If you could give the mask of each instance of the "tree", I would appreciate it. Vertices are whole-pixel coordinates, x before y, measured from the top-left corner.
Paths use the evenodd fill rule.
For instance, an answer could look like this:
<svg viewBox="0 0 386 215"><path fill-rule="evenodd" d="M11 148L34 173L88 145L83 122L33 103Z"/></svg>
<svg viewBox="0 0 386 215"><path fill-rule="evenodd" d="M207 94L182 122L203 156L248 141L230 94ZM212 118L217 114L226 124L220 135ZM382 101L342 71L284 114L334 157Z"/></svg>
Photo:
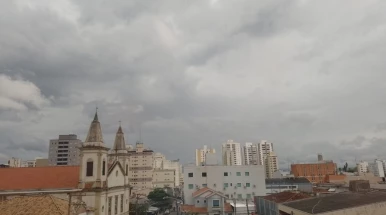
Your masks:
<svg viewBox="0 0 386 215"><path fill-rule="evenodd" d="M147 198L153 202L155 203L151 205L155 206L153 207L158 207L164 210L171 207L172 203L172 199L167 197L169 197L169 195L161 188L156 188L151 192L149 193Z"/></svg>
<svg viewBox="0 0 386 215"><path fill-rule="evenodd" d="M147 213L147 211L149 207L147 204L136 204L130 203L129 207L130 209L130 210L129 214L132 215L146 215Z"/></svg>

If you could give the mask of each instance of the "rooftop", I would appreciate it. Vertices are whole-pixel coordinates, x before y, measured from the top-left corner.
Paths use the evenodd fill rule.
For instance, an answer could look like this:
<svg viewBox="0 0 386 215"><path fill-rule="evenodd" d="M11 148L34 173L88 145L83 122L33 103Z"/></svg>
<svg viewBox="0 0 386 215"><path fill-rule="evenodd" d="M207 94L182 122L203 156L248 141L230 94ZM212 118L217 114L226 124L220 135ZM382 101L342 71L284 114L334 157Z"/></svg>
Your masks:
<svg viewBox="0 0 386 215"><path fill-rule="evenodd" d="M62 215L68 213L68 201L66 200L60 199L50 195L41 195L37 196L26 196L16 197L5 201L0 204L0 215L23 215L27 213L30 215Z"/></svg>
<svg viewBox="0 0 386 215"><path fill-rule="evenodd" d="M193 205L181 205L181 210L182 212L199 213L208 213L208 211L206 207L196 207ZM227 203L225 203L224 208L225 212L233 212L233 210L231 204ZM220 208L221 210L223 209L221 208Z"/></svg>
<svg viewBox="0 0 386 215"><path fill-rule="evenodd" d="M0 191L42 190L59 189L73 189L77 188L79 180L79 166L53 166L51 167L42 167L20 168L0 168Z"/></svg>
<svg viewBox="0 0 386 215"><path fill-rule="evenodd" d="M284 184L301 183L312 183L306 178L271 178L269 179L265 179L266 184Z"/></svg>
<svg viewBox="0 0 386 215"><path fill-rule="evenodd" d="M306 199L287 203L282 204L284 205L304 212L311 213L313 209L313 214L323 213L325 212L332 211L361 206L364 205L377 203L386 201L386 192L382 191L371 191L366 193L352 192L344 192L330 195L323 197Z"/></svg>
<svg viewBox="0 0 386 215"><path fill-rule="evenodd" d="M311 196L307 194L303 193L285 192L280 192L282 193L277 193L262 197L263 198L270 201L278 203L281 203L293 201L302 199L311 198Z"/></svg>

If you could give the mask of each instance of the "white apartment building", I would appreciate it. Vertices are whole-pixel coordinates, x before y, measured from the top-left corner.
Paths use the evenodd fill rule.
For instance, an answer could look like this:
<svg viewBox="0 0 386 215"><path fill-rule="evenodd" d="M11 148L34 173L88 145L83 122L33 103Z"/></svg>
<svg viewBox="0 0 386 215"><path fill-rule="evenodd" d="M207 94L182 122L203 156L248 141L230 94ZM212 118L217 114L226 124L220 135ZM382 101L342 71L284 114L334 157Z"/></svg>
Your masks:
<svg viewBox="0 0 386 215"><path fill-rule="evenodd" d="M178 187L180 184L181 170L181 166L179 162L179 160L167 160L165 156L161 153L157 153L159 152L153 154L153 169L156 170L170 170L174 171L174 174L173 174L175 178L173 179L174 183L171 187Z"/></svg>
<svg viewBox="0 0 386 215"><path fill-rule="evenodd" d="M368 168L369 172L373 173L375 177L376 176L381 177L385 177L385 173L383 165L383 162L379 160L375 159L374 162L370 163L369 162Z"/></svg>
<svg viewBox="0 0 386 215"><path fill-rule="evenodd" d="M270 143L265 140L262 140L258 145L258 151L259 161L259 165L264 165L265 156L268 155L269 155L269 153L274 151L273 147L273 143Z"/></svg>
<svg viewBox="0 0 386 215"><path fill-rule="evenodd" d="M193 202L193 193L202 188L206 187L222 193L228 198L242 201L249 200L253 200L253 196L262 196L266 195L266 192L264 167L260 165L254 165L244 166L238 165L240 166L184 166L184 185L183 190L185 202Z"/></svg>
<svg viewBox="0 0 386 215"><path fill-rule="evenodd" d="M205 163L206 159L206 155L209 154L216 154L215 149L211 148L208 148L205 144L204 147L201 149L196 149L196 166L199 166Z"/></svg>
<svg viewBox="0 0 386 215"><path fill-rule="evenodd" d="M21 159L16 158L12 157L9 161L8 159L8 165L11 167L15 168L22 167L23 164Z"/></svg>
<svg viewBox="0 0 386 215"><path fill-rule="evenodd" d="M258 155L258 149L257 145L249 142L245 143L245 146L243 146L243 164L246 165L257 165L259 164Z"/></svg>
<svg viewBox="0 0 386 215"><path fill-rule="evenodd" d="M158 152L154 153L153 158L153 168L156 169L162 169L163 167L163 163L165 159L166 161L166 157L161 153Z"/></svg>
<svg viewBox="0 0 386 215"><path fill-rule="evenodd" d="M227 166L242 165L242 163L241 148L240 143L235 142L232 140L228 140L227 142L222 144L222 149L223 165Z"/></svg>
<svg viewBox="0 0 386 215"><path fill-rule="evenodd" d="M153 172L153 184L154 188L158 188L171 187L171 188L175 186L175 170L171 169L155 169ZM179 181L179 178L178 179Z"/></svg>
<svg viewBox="0 0 386 215"><path fill-rule="evenodd" d="M358 163L357 164L357 169L358 173L367 173L368 171L368 166L369 166L368 162L362 161Z"/></svg>
<svg viewBox="0 0 386 215"><path fill-rule="evenodd" d="M279 169L277 156L276 155L274 152L270 152L269 154L265 156L265 160L264 162L266 178L273 178L273 174Z"/></svg>

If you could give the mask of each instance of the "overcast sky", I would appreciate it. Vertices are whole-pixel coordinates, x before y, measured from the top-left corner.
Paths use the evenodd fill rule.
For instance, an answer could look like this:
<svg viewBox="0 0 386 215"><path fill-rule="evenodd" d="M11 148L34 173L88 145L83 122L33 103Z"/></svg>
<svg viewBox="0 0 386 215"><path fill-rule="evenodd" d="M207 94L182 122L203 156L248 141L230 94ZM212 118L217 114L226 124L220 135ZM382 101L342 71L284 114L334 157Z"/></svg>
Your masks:
<svg viewBox="0 0 386 215"><path fill-rule="evenodd" d="M259 0L167 0L163 1L83 0L0 0L0 163L12 156L30 160L37 156L48 157L48 139L55 139L60 134L76 133L84 140L97 105L106 145L112 147L115 132L121 120L128 144L134 144L139 138L139 128L142 127L142 139L146 146L163 153L170 159L180 158L183 163L194 162L194 149L206 144L220 150L220 144L230 138L240 143L268 140L274 143L282 168L293 162L315 161L317 153L323 153L326 159L332 159L338 163L380 158L386 160L386 2L381 0L352 1Z"/></svg>

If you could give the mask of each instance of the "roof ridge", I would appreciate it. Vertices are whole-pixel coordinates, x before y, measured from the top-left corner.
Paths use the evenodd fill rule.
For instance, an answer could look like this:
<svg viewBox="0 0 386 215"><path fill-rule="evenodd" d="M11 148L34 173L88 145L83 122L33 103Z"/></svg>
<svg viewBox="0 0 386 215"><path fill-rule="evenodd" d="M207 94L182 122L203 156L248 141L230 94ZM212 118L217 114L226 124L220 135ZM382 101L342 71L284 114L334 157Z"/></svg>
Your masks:
<svg viewBox="0 0 386 215"><path fill-rule="evenodd" d="M62 215L63 215L62 211L61 211L55 202L52 195L48 195L50 198L52 202L56 208L58 212Z"/></svg>

